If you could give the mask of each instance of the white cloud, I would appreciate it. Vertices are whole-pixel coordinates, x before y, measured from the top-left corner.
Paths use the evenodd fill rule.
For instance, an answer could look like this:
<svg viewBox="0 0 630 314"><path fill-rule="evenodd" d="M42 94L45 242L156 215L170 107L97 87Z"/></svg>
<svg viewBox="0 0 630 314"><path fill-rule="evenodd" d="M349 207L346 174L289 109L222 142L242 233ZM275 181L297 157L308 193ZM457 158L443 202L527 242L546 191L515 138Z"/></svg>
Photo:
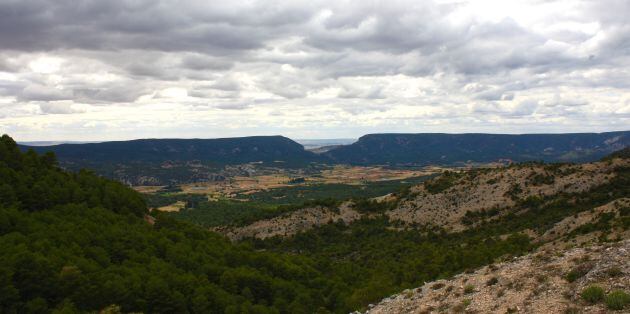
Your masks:
<svg viewBox="0 0 630 314"><path fill-rule="evenodd" d="M9 132L20 139L86 139L193 136L202 137L279 133L297 137L350 137L373 132L559 132L625 129L630 125L630 23L627 18L630 2L623 0L606 0L428 1L303 1L277 2L249 1L217 2L181 1L177 6L149 1L87 1L79 8L71 1L24 0L0 3L0 51L0 132Z"/></svg>

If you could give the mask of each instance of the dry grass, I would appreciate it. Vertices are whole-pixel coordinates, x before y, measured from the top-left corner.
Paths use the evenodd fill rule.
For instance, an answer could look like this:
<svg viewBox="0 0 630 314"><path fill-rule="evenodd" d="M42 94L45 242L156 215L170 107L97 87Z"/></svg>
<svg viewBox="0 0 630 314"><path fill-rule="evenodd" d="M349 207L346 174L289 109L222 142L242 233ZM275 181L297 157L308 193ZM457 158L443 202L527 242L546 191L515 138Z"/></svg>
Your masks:
<svg viewBox="0 0 630 314"><path fill-rule="evenodd" d="M157 208L156 209L156 210L166 212L177 212L184 208L185 206L185 202L183 201L179 201L173 204Z"/></svg>

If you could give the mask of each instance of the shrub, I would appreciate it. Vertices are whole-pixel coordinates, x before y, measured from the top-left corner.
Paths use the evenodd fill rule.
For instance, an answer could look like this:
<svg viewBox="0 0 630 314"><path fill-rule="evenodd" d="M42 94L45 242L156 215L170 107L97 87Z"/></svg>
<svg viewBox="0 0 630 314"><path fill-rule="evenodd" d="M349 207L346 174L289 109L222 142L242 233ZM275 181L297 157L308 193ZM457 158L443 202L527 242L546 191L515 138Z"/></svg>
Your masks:
<svg viewBox="0 0 630 314"><path fill-rule="evenodd" d="M624 291L620 290L615 290L607 295L605 299L605 303L608 309L615 310L621 310L625 308L630 302L630 295Z"/></svg>
<svg viewBox="0 0 630 314"><path fill-rule="evenodd" d="M498 283L498 279L495 277L493 277L487 281L486 284L488 286L492 286Z"/></svg>
<svg viewBox="0 0 630 314"><path fill-rule="evenodd" d="M565 279L570 282L573 282L582 277L591 270L592 266L592 265L588 263L584 263L574 268L565 275Z"/></svg>
<svg viewBox="0 0 630 314"><path fill-rule="evenodd" d="M452 311L455 313L461 313L465 312L465 309L471 304L471 300L469 299L463 299L462 302L452 308Z"/></svg>
<svg viewBox="0 0 630 314"><path fill-rule="evenodd" d="M446 171L437 177L424 183L424 187L429 193L434 194L440 193L446 190L455 185L455 183L463 174L450 171Z"/></svg>
<svg viewBox="0 0 630 314"><path fill-rule="evenodd" d="M475 286L469 284L464 287L464 293L467 294L473 293L475 290Z"/></svg>
<svg viewBox="0 0 630 314"><path fill-rule="evenodd" d="M436 290L443 288L446 285L443 283L438 283L434 284L431 288L431 289Z"/></svg>
<svg viewBox="0 0 630 314"><path fill-rule="evenodd" d="M617 277L622 275L623 273L621 269L618 267L615 266L611 267L606 270L606 274L610 277Z"/></svg>
<svg viewBox="0 0 630 314"><path fill-rule="evenodd" d="M575 307L570 307L565 309L564 314L578 314L582 313L580 309Z"/></svg>
<svg viewBox="0 0 630 314"><path fill-rule="evenodd" d="M604 289L596 285L590 285L582 291L581 295L582 299L592 304L596 303L604 299Z"/></svg>

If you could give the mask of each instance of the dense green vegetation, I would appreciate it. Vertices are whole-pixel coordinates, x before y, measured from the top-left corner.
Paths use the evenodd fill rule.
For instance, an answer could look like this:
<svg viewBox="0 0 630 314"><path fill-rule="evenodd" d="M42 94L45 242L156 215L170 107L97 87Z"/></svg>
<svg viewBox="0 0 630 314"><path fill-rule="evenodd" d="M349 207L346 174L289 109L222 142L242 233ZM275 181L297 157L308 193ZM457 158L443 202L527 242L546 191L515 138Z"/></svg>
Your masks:
<svg viewBox="0 0 630 314"><path fill-rule="evenodd" d="M0 313L47 313L54 309L67 313L98 310L113 304L119 305L123 311L137 311L157 313L211 312L242 313L309 313L315 310L346 312L351 309L344 303L345 284L323 275L314 261L303 257L253 251L244 246L234 246L221 237L194 226L160 216L153 227L143 219L146 207L140 195L118 183L100 178L88 172L72 174L60 171L52 154L40 156L32 152L21 153L11 138L4 136L0 140L0 252Z"/></svg>
<svg viewBox="0 0 630 314"><path fill-rule="evenodd" d="M275 238L267 240L249 240L256 248L304 254L328 266L329 276L342 278L351 288L351 294L347 302L355 307L359 307L405 289L421 285L426 281L448 277L460 272L487 264L506 254L522 254L532 247L527 236L514 234L502 241L498 236L482 233L468 233L446 234L439 230L426 230L422 233L417 230L400 231L392 230L391 225L384 217L375 219L364 219L347 226L342 223L331 224L300 234L288 239Z"/></svg>

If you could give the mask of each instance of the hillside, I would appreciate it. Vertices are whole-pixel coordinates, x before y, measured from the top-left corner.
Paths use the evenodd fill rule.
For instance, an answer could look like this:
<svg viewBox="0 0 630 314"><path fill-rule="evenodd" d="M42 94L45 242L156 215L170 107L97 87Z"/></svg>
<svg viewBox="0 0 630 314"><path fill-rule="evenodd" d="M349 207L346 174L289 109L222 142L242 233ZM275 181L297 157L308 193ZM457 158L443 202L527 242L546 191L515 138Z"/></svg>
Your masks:
<svg viewBox="0 0 630 314"><path fill-rule="evenodd" d="M251 137L210 139L149 139L77 144L64 144L48 146L20 146L22 150L32 149L39 153L54 152L62 167L71 170L86 168L93 170L100 174L131 185L160 185L221 180L230 175L234 175L234 170L225 169L225 166L255 163L262 167L303 167L312 162L322 161L322 157L305 150L303 146L285 137L279 136L255 136Z"/></svg>
<svg viewBox="0 0 630 314"><path fill-rule="evenodd" d="M396 165L413 164L417 165L438 164L458 164L471 162L482 163L510 160L515 161L580 162L597 160L610 153L630 145L630 130L621 132L593 133L559 134L527 134L519 135L497 134L450 134L436 133L414 134L371 134L363 136L353 144L332 149L324 154L336 162L354 164L387 164Z"/></svg>
<svg viewBox="0 0 630 314"><path fill-rule="evenodd" d="M274 218L260 220L245 226L216 229L234 240L250 237L263 239L275 236L290 236L333 222L342 221L347 224L357 220L381 214L396 228L436 228L449 232L460 232L479 225L510 218L514 215L535 215L535 211L546 209L560 217L570 213L557 211L566 203L578 199L596 199L600 193L612 193L602 198L613 201L619 198L630 197L630 189L627 182L630 168L630 159L615 156L626 156L620 151L603 161L581 164L548 164L531 162L496 168L481 168L459 172L447 171L441 175L421 184L413 186L402 193L389 195L373 201L376 210L363 210L354 206L352 200L337 207L306 208ZM532 229L528 235L537 237ZM540 224L550 223L537 219ZM586 209L576 207L576 211Z"/></svg>
<svg viewBox="0 0 630 314"><path fill-rule="evenodd" d="M531 163L518 164L502 168L476 170L464 173L447 173L423 185L416 186L410 190L410 195L401 201L395 209L387 213L390 219L409 225L413 224L438 226L450 231L458 231L478 222L515 213L521 208L525 208L529 205L537 205L545 203L545 199L552 199L560 195L585 193L596 187L608 184L620 174L619 169L630 167L630 159L617 158L613 160L583 164L553 164Z"/></svg>
<svg viewBox="0 0 630 314"><path fill-rule="evenodd" d="M304 257L254 251L246 247L233 245L223 238L201 228L159 216L148 216L144 200L139 194L119 183L98 177L88 172L68 173L58 167L53 153L39 155L31 151L22 154L14 141L6 135L0 138L0 263L0 313L69 313L102 312L189 313L307 313L317 309L322 312L347 312L352 309L345 301L348 289L344 283L328 274L314 261Z"/></svg>
<svg viewBox="0 0 630 314"><path fill-rule="evenodd" d="M373 199L357 198L344 202L315 202L304 208L288 208L275 217L264 216L231 236L236 243L200 227L174 220L166 214L148 213L144 198L122 184L99 177L87 171L67 172L58 167L54 154L22 153L10 137L3 136L0 143L0 247L3 253L0 267L0 313L64 311L72 313L119 309L124 312L170 313L175 312L204 313L348 313L404 290L421 286L426 282L445 279L492 264L506 262L535 250L554 251L580 245L614 242L628 238L630 226L630 165L622 152L600 162L581 165L526 163L502 168L473 170L460 173L448 172L414 187ZM453 205L429 209L420 204L449 201L474 204L465 195L480 195L494 185L502 186L500 201L507 204L495 213L481 206L467 214ZM453 220L432 219L433 224L395 218L395 213L413 213L417 209L429 212L458 213ZM626 270L621 268L621 284L627 279ZM607 289L618 282L601 282ZM523 186L516 190L512 180L517 180ZM476 194L474 184L482 190Z"/></svg>
<svg viewBox="0 0 630 314"><path fill-rule="evenodd" d="M288 237L322 225L334 222L341 221L346 224L351 223L361 218L361 214L353 209L350 202L346 202L333 209L327 207L319 206L302 208L284 215L268 219L262 219L242 227L222 227L214 228L213 230L223 234L234 241L246 238L255 238L262 239L275 237L279 236L284 237Z"/></svg>
<svg viewBox="0 0 630 314"><path fill-rule="evenodd" d="M511 256L527 254L533 250L562 250L576 246L587 246L630 239L630 162L621 152L601 161L585 164L550 164L529 162L496 168L476 169L459 172L448 172L403 191L372 199L356 199L334 206L301 209L272 218L266 218L248 225L215 230L223 232L234 240L244 241L259 249L278 252L297 253L319 260L330 261L334 274L352 281L353 292L351 299L354 304L374 303L388 295L438 279L445 279L489 264L512 260Z"/></svg>
<svg viewBox="0 0 630 314"><path fill-rule="evenodd" d="M418 288L410 289L385 299L370 308L366 314L407 313L430 313L435 312L464 313L605 313L621 308L613 303L612 291L628 291L630 284L630 239L618 243L599 245L583 248L544 250L509 261L495 263L470 273L460 274L450 278L427 283ZM593 286L602 289L600 294ZM591 293L586 292L590 286Z"/></svg>

